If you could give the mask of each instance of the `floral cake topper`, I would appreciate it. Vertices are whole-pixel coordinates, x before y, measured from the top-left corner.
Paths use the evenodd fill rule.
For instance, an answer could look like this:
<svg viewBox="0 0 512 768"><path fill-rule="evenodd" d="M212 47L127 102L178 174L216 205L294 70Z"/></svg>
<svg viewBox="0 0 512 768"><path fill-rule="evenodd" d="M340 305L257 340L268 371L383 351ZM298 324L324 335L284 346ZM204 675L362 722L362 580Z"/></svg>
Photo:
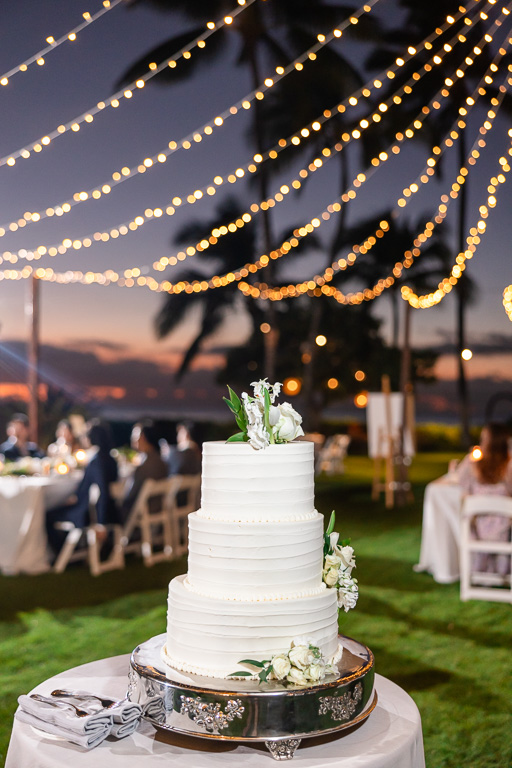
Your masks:
<svg viewBox="0 0 512 768"><path fill-rule="evenodd" d="M254 449L264 449L269 445L289 442L304 434L301 424L303 419L292 406L286 402L274 406L276 399L280 393L282 384L278 382L272 385L265 379L252 383L253 397L243 392L240 399L234 391L228 386L229 398L223 398L226 403L235 416L236 423L240 431L229 438L227 442L248 442Z"/></svg>

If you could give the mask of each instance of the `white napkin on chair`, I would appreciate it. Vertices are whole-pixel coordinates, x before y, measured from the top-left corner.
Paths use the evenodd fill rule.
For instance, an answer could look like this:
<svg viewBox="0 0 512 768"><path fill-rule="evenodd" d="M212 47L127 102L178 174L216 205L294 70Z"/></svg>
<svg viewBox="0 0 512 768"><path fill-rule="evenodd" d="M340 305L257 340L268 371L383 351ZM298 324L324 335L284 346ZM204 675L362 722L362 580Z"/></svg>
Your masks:
<svg viewBox="0 0 512 768"><path fill-rule="evenodd" d="M103 741L110 733L113 721L113 717L108 710L103 709L79 718L73 708L36 700L26 695L22 695L18 698L19 708L14 716L20 721L46 732L63 738L87 749L95 747Z"/></svg>

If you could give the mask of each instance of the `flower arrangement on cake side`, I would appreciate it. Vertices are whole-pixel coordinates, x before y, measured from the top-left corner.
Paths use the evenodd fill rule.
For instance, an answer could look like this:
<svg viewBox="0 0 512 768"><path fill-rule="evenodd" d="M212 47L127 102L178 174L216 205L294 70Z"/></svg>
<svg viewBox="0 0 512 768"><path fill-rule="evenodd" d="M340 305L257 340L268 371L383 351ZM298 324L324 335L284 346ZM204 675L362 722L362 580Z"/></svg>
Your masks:
<svg viewBox="0 0 512 768"><path fill-rule="evenodd" d="M355 566L354 550L350 545L350 539L343 540L338 544L339 534L333 530L335 523L335 512L332 511L328 526L324 535L324 563L322 573L322 578L327 587L336 589L338 608L347 612L355 607L358 599L358 580L352 577L352 571Z"/></svg>
<svg viewBox="0 0 512 768"><path fill-rule="evenodd" d="M299 637L292 641L290 649L274 655L272 659L260 661L248 659L239 660L239 663L255 667L256 671L242 671L234 672L229 676L257 678L260 682L275 681L294 686L308 686L321 681L328 675L337 672L336 665L339 657L327 661L311 638ZM358 599L358 582L352 575L352 571L355 566L354 550L350 545L350 540L343 540L339 543L339 534L333 530L335 523L335 512L332 511L328 526L324 534L324 559L322 571L322 580L328 589L336 589L338 609L347 612L355 607Z"/></svg>
<svg viewBox="0 0 512 768"><path fill-rule="evenodd" d="M229 398L223 398L234 415L240 431L229 438L227 442L248 442L256 450L263 449L272 444L287 443L305 434L301 426L302 418L290 403L285 402L277 405L273 405L281 390L282 384L277 382L272 385L265 379L251 383L253 390L253 397L243 392L240 399L236 393L228 386Z"/></svg>
<svg viewBox="0 0 512 768"><path fill-rule="evenodd" d="M297 637L292 642L289 650L275 655L269 660L260 661L248 659L241 660L239 664L246 664L257 668L258 672L242 671L234 672L229 676L244 677L258 677L259 682L276 681L284 683L289 683L296 686L304 686L318 682L328 674L336 672L334 664L327 664L318 647L313 644L313 639L306 637Z"/></svg>

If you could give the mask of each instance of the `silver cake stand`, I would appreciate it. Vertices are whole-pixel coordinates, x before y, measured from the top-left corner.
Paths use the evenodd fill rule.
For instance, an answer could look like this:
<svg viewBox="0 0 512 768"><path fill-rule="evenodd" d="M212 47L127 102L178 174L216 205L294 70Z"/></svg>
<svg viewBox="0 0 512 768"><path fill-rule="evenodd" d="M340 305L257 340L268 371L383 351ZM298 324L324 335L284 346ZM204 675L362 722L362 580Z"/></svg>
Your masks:
<svg viewBox="0 0 512 768"><path fill-rule="evenodd" d="M302 739L341 731L364 721L377 705L377 695L374 689L374 658L369 648L348 637L339 636L344 648L342 658L338 665L339 674L327 676L321 683L303 688L286 687L276 682L260 684L256 681L238 680L224 680L183 673L166 666L159 655L166 636L162 634L147 641L132 651L127 698L142 705L144 718L160 729L208 739L250 742L264 742L275 760L291 759Z"/></svg>

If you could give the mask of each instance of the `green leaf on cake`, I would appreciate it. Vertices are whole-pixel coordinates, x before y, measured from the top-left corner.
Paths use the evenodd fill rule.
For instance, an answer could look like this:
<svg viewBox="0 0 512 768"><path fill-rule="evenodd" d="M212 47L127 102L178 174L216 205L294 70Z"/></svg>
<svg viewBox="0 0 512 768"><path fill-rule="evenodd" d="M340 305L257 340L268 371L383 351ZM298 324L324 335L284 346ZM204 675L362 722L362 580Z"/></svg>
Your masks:
<svg viewBox="0 0 512 768"><path fill-rule="evenodd" d="M235 677L251 677L255 674L247 671L238 671L228 674L227 677L237 676Z"/></svg>
<svg viewBox="0 0 512 768"><path fill-rule="evenodd" d="M238 396L228 385L228 390L230 397L229 399L232 404L236 410L233 412L237 412L241 410L241 402Z"/></svg>
<svg viewBox="0 0 512 768"><path fill-rule="evenodd" d="M237 663L244 664L249 664L256 667L261 668L265 667L266 662L256 661L258 660L244 659L246 660L241 660Z"/></svg>
<svg viewBox="0 0 512 768"><path fill-rule="evenodd" d="M239 409L229 400L225 397L223 397L224 402L225 402L230 409L235 415L235 416L238 415L238 411Z"/></svg>
<svg viewBox="0 0 512 768"><path fill-rule="evenodd" d="M240 432L233 435L227 439L227 442L242 442L246 441L247 437L245 432Z"/></svg>
<svg viewBox="0 0 512 768"><path fill-rule="evenodd" d="M335 511L333 510L330 517L328 525L326 531L326 535L328 536L333 532L335 523Z"/></svg>
<svg viewBox="0 0 512 768"><path fill-rule="evenodd" d="M240 429L241 430L245 432L247 429L247 420L245 416L245 413L241 412L241 413L235 415L235 418L237 425Z"/></svg>

